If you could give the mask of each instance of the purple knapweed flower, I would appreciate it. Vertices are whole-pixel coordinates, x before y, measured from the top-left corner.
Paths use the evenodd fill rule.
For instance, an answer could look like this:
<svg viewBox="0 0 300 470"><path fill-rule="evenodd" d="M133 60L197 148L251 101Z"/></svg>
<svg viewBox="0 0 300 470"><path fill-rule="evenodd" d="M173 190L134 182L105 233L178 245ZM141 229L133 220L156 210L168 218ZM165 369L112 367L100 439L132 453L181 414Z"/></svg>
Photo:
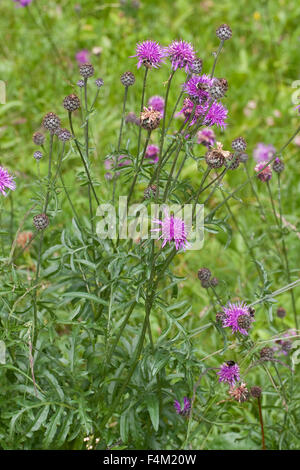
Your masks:
<svg viewBox="0 0 300 470"><path fill-rule="evenodd" d="M75 57L79 65L82 64L88 63L89 61L90 54L88 50L84 49L82 50L77 52Z"/></svg>
<svg viewBox="0 0 300 470"><path fill-rule="evenodd" d="M149 145L146 150L145 157L145 158L153 160L150 162L152 163L157 163L159 159L159 147L155 145Z"/></svg>
<svg viewBox="0 0 300 470"><path fill-rule="evenodd" d="M240 381L240 373L239 366L233 361L228 361L224 363L223 364L220 369L217 373L218 376L219 374L219 382L223 382L227 383L231 386L234 386L236 382Z"/></svg>
<svg viewBox="0 0 300 470"><path fill-rule="evenodd" d="M224 314L225 315L222 322L222 327L230 327L233 333L239 332L244 335L248 335L248 329L250 328L251 324L255 319L250 315L249 310L245 302L240 302L235 304L233 303L228 303L226 307L222 307Z"/></svg>
<svg viewBox="0 0 300 470"><path fill-rule="evenodd" d="M164 113L165 102L164 98L158 95L155 95L150 98L148 102L148 107L152 107L155 111L159 111L163 117Z"/></svg>
<svg viewBox="0 0 300 470"><path fill-rule="evenodd" d="M155 232L162 231L158 239L163 239L162 248L169 242L169 244L174 243L177 251L182 248L184 250L191 245L187 241L187 230L184 222L181 218L175 217L172 214L171 217L165 209L164 214L164 218L161 222L161 220L154 219L153 222L159 224L161 227L152 229L151 231Z"/></svg>
<svg viewBox="0 0 300 470"><path fill-rule="evenodd" d="M137 68L139 68L143 65L148 68L152 67L157 68L160 66L163 61L162 60L165 54L162 48L157 41L147 40L137 44L136 49L136 54L129 57L137 57L138 59Z"/></svg>
<svg viewBox="0 0 300 470"><path fill-rule="evenodd" d="M270 180L272 177L272 169L270 165L267 165L266 167L267 161L262 161L255 166L254 171L257 172L257 176L262 182L266 182Z"/></svg>
<svg viewBox="0 0 300 470"><path fill-rule="evenodd" d="M223 129L227 127L226 121L228 114L228 110L222 103L215 101L210 104L209 102L205 102L204 104L196 105L188 98L186 98L183 103L183 107L179 114L183 113L187 121L190 117L191 113L194 112L194 115L189 125L191 126L195 124L198 120L202 120L202 125L209 126L217 125Z"/></svg>
<svg viewBox="0 0 300 470"><path fill-rule="evenodd" d="M276 150L274 146L270 144L258 143L255 148L253 152L253 158L258 162L267 162L272 159L276 151Z"/></svg>
<svg viewBox="0 0 300 470"><path fill-rule="evenodd" d="M166 55L170 58L173 70L176 71L179 67L180 69L184 68L188 74L190 66L192 66L194 59L195 61L196 55L193 46L188 42L181 40L174 40L165 50Z"/></svg>
<svg viewBox="0 0 300 470"><path fill-rule="evenodd" d="M191 405L190 400L186 397L184 397L184 403L182 408L181 405L179 401L177 400L174 401L174 406L177 414L184 416L188 416L190 412Z"/></svg>
<svg viewBox="0 0 300 470"><path fill-rule="evenodd" d="M209 147L214 145L215 143L215 135L213 130L209 128L205 128L197 132L197 143L200 144L201 144L209 148Z"/></svg>
<svg viewBox="0 0 300 470"><path fill-rule="evenodd" d="M213 80L207 75L204 74L200 76L194 76L189 79L183 86L184 91L193 99L198 101L197 105L198 104L202 104L206 102L210 97L209 92L209 87L213 84Z"/></svg>
<svg viewBox="0 0 300 470"><path fill-rule="evenodd" d="M17 6L20 7L25 7L29 5L32 1L33 0L13 0L16 4L17 2Z"/></svg>
<svg viewBox="0 0 300 470"><path fill-rule="evenodd" d="M7 170L0 166L0 192L5 196L7 195L5 191L6 187L8 189L15 190L16 188L16 184L12 177L8 172Z"/></svg>

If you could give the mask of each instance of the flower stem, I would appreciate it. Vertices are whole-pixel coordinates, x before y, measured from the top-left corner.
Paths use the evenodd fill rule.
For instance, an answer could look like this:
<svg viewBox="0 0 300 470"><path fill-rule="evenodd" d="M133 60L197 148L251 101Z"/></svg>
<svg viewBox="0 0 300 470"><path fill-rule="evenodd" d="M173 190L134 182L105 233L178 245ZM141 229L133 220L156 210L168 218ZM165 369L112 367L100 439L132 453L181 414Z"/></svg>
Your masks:
<svg viewBox="0 0 300 470"><path fill-rule="evenodd" d="M120 127L118 143L117 152L115 159L114 165L116 170L118 162L118 160L121 144L123 125L124 125L125 113L127 99L128 91L128 87L125 87L124 97L123 104L122 115ZM113 189L112 202L114 203L116 187L116 183L117 177L116 171L115 171L113 179Z"/></svg>
<svg viewBox="0 0 300 470"><path fill-rule="evenodd" d="M259 412L259 416L261 428L262 442L262 449L265 450L266 450L265 444L264 427L262 412L261 405L261 401L259 397L257 399Z"/></svg>

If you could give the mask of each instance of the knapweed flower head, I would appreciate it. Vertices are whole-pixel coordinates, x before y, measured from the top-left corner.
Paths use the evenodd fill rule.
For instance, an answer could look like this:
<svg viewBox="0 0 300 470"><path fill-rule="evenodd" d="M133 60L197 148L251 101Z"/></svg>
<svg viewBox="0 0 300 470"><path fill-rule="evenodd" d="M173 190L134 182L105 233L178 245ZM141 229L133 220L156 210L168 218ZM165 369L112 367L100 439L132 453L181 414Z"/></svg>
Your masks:
<svg viewBox="0 0 300 470"><path fill-rule="evenodd" d="M191 406L190 400L186 397L184 397L184 399L183 408L181 405L179 401L177 400L174 401L174 406L177 414L181 415L182 416L188 416L190 412Z"/></svg>
<svg viewBox="0 0 300 470"><path fill-rule="evenodd" d="M189 79L183 86L184 91L188 94L191 99L198 104L202 104L206 102L210 97L209 90L213 83L213 79L212 79L207 75L204 74L200 76L194 76Z"/></svg>
<svg viewBox="0 0 300 470"><path fill-rule="evenodd" d="M276 151L276 150L274 146L270 144L258 143L255 148L253 152L253 158L258 162L267 162L272 159Z"/></svg>
<svg viewBox="0 0 300 470"><path fill-rule="evenodd" d="M16 185L14 180L12 176L8 173L8 171L1 166L0 167L0 193L5 196L7 195L5 191L7 189L15 190L16 189Z"/></svg>
<svg viewBox="0 0 300 470"><path fill-rule="evenodd" d="M239 332L244 335L248 335L248 330L249 330L254 319L250 314L247 306L243 301L238 303L228 303L227 306L223 307L223 310L226 316L223 321L223 327L230 327L233 333Z"/></svg>
<svg viewBox="0 0 300 470"><path fill-rule="evenodd" d="M152 229L151 231L156 232L161 232L161 233L158 239L163 239L162 248L168 243L171 244L175 244L176 250L185 249L191 245L187 241L187 229L184 220L171 214L170 216L166 209L165 211L163 220L154 219L153 222L159 224L161 227Z"/></svg>
<svg viewBox="0 0 300 470"><path fill-rule="evenodd" d="M267 161L262 161L256 165L254 169L257 173L257 177L263 182L265 182L269 181L272 177L272 169L270 165L267 165Z"/></svg>
<svg viewBox="0 0 300 470"><path fill-rule="evenodd" d="M241 384L235 387L231 387L229 391L229 395L236 401L240 403L242 403L248 400L250 396L250 394L245 383L241 383Z"/></svg>
<svg viewBox="0 0 300 470"><path fill-rule="evenodd" d="M146 150L145 157L146 158L151 160L151 163L157 163L159 159L159 147L155 145L149 145Z"/></svg>
<svg viewBox="0 0 300 470"><path fill-rule="evenodd" d="M88 50L86 49L84 49L77 52L75 57L78 64L83 64L89 62L90 54Z"/></svg>
<svg viewBox="0 0 300 470"><path fill-rule="evenodd" d="M201 144L209 148L210 147L215 144L215 134L213 130L209 128L203 128L202 130L198 131L197 136L197 143L200 144Z"/></svg>
<svg viewBox="0 0 300 470"><path fill-rule="evenodd" d="M147 68L153 68L151 67L158 68L163 61L165 54L162 48L157 41L147 40L137 44L136 49L136 54L129 57L137 57L138 59L137 68L140 68L143 64Z"/></svg>
<svg viewBox="0 0 300 470"><path fill-rule="evenodd" d="M240 378L240 370L238 365L233 361L228 361L224 363L223 364L220 369L217 373L218 376L219 374L219 382L221 382L228 383L231 387L234 386L236 382L239 382Z"/></svg>
<svg viewBox="0 0 300 470"><path fill-rule="evenodd" d="M165 102L164 98L158 95L151 96L148 102L148 106L153 108L155 111L159 111L163 117L164 113Z"/></svg>
<svg viewBox="0 0 300 470"><path fill-rule="evenodd" d="M188 42L181 40L174 40L165 50L166 56L168 56L170 60L174 71L180 68L180 69L184 68L188 74L190 68L195 60L196 56L193 46Z"/></svg>
<svg viewBox="0 0 300 470"><path fill-rule="evenodd" d="M183 113L187 122L191 115L194 109L194 115L190 122L190 127L196 123L200 120L203 125L211 127L214 125L216 125L223 129L227 127L226 119L228 115L228 111L226 107L220 102L214 101L210 105L208 101L203 104L196 105L188 98L186 98L183 104L183 108L179 114Z"/></svg>

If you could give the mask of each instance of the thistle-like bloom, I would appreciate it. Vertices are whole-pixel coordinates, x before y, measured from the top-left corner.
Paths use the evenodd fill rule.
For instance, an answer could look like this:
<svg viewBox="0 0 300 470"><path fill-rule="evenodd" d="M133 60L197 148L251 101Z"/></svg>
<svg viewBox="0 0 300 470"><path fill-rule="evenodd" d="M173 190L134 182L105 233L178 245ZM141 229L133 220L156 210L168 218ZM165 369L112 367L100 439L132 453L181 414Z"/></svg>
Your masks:
<svg viewBox="0 0 300 470"><path fill-rule="evenodd" d="M136 49L136 54L129 57L137 57L138 61L137 68L139 68L143 65L148 68L158 68L161 64L163 62L163 58L165 54L162 48L157 41L147 40L137 44Z"/></svg>
<svg viewBox="0 0 300 470"><path fill-rule="evenodd" d="M189 79L183 86L184 91L188 94L190 98L197 101L197 104L201 104L206 103L210 96L208 91L213 83L213 79L208 76L204 74L200 76L194 76Z"/></svg>
<svg viewBox="0 0 300 470"><path fill-rule="evenodd" d="M82 50L77 52L75 57L78 64L84 64L88 62L89 62L90 54L88 50L84 49Z"/></svg>
<svg viewBox="0 0 300 470"><path fill-rule="evenodd" d="M179 67L180 69L184 68L188 74L190 68L195 60L196 56L193 46L188 42L181 40L174 40L165 50L166 55L171 59L172 68L175 72Z"/></svg>
<svg viewBox="0 0 300 470"><path fill-rule="evenodd" d="M265 182L269 181L272 177L272 169L270 165L267 165L266 167L267 161L262 161L256 165L254 169L257 173L257 177L263 182Z"/></svg>
<svg viewBox="0 0 300 470"><path fill-rule="evenodd" d="M253 152L253 158L258 162L267 162L272 159L276 151L276 150L274 146L270 144L258 143L255 148Z"/></svg>
<svg viewBox="0 0 300 470"><path fill-rule="evenodd" d="M235 385L235 383L239 381L240 379L240 373L239 366L233 361L228 361L222 365L220 369L217 373L218 376L219 374L219 382L223 382L228 383L231 387Z"/></svg>
<svg viewBox="0 0 300 470"><path fill-rule="evenodd" d="M211 106L207 103L201 107L202 109L199 116L203 116L203 124L207 126L211 126L215 125L223 129L227 127L227 123L225 121L228 116L228 111L226 107L222 103L214 101ZM196 109L196 116L198 112Z"/></svg>
<svg viewBox="0 0 300 470"><path fill-rule="evenodd" d="M200 144L201 144L209 148L215 144L215 134L213 130L209 128L204 128L198 132L197 135L197 143Z"/></svg>
<svg viewBox="0 0 300 470"><path fill-rule="evenodd" d="M248 335L248 329L250 328L251 324L255 319L250 315L249 310L245 302L240 302L235 304L232 303L228 303L227 306L223 307L223 310L226 316L223 321L223 327L231 327L233 333L238 332L244 335Z"/></svg>
<svg viewBox="0 0 300 470"><path fill-rule="evenodd" d="M25 7L29 5L32 1L33 0L12 0L19 5L16 6L21 7Z"/></svg>
<svg viewBox="0 0 300 470"><path fill-rule="evenodd" d="M193 118L191 119L190 126L194 125L198 120L202 120L202 124L210 127L216 125L223 129L227 127L226 119L228 115L228 111L226 107L221 104L220 102L214 101L211 105L208 101L204 104L196 105ZM190 99L186 98L183 104L183 108L179 114L183 113L187 121L193 111L195 105L193 103Z"/></svg>
<svg viewBox="0 0 300 470"><path fill-rule="evenodd" d="M182 248L184 250L191 245L187 241L187 232L184 221L180 218L174 217L172 214L171 217L165 209L164 214L164 218L161 222L161 220L154 219L153 222L159 224L161 227L152 229L151 231L155 232L162 231L158 239L163 239L162 248L169 242L169 244L174 243L177 251Z"/></svg>
<svg viewBox="0 0 300 470"><path fill-rule="evenodd" d="M164 112L165 102L164 98L158 95L155 95L150 98L148 102L148 107L152 107L155 111L159 111L163 118Z"/></svg>
<svg viewBox="0 0 300 470"><path fill-rule="evenodd" d="M177 400L174 401L174 406L177 414L184 416L188 416L190 412L191 405L190 400L186 397L184 397L184 403L182 408L181 405L179 401Z"/></svg>
<svg viewBox="0 0 300 470"><path fill-rule="evenodd" d="M145 158L150 159L151 159L151 163L157 163L159 159L159 147L158 147L155 145L149 145L146 150L145 157Z"/></svg>
<svg viewBox="0 0 300 470"><path fill-rule="evenodd" d="M0 192L5 196L7 195L5 191L5 189L9 189L14 190L16 189L16 185L14 181L12 176L9 174L7 170L0 166Z"/></svg>

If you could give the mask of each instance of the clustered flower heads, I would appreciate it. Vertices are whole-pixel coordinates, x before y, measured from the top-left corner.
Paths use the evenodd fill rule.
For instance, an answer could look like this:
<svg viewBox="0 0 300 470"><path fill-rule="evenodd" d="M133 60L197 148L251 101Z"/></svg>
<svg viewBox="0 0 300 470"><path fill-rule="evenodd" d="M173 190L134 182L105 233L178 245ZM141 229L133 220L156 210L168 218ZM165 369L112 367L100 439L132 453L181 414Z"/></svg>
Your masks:
<svg viewBox="0 0 300 470"><path fill-rule="evenodd" d="M7 189L15 190L16 188L16 184L13 178L8 172L6 169L1 166L0 167L0 193L5 196L7 195L5 191Z"/></svg>
<svg viewBox="0 0 300 470"><path fill-rule="evenodd" d="M237 303L228 303L223 309L224 314L225 314L222 325L224 327L230 327L233 333L239 332L244 335L248 335L248 332L254 320L253 316L250 311L248 306L243 302Z"/></svg>
<svg viewBox="0 0 300 470"><path fill-rule="evenodd" d="M159 224L161 227L152 229L153 232L157 232L162 231L158 239L163 239L162 248L168 243L171 244L175 244L176 250L182 249L184 250L190 245L187 241L187 229L184 221L180 218L173 215L169 215L165 209L163 220L154 219L153 222Z"/></svg>
<svg viewBox="0 0 300 470"><path fill-rule="evenodd" d="M186 397L184 397L183 408L181 405L179 401L177 400L174 401L174 406L177 414L188 417L190 413L191 408L191 404L190 400Z"/></svg>

